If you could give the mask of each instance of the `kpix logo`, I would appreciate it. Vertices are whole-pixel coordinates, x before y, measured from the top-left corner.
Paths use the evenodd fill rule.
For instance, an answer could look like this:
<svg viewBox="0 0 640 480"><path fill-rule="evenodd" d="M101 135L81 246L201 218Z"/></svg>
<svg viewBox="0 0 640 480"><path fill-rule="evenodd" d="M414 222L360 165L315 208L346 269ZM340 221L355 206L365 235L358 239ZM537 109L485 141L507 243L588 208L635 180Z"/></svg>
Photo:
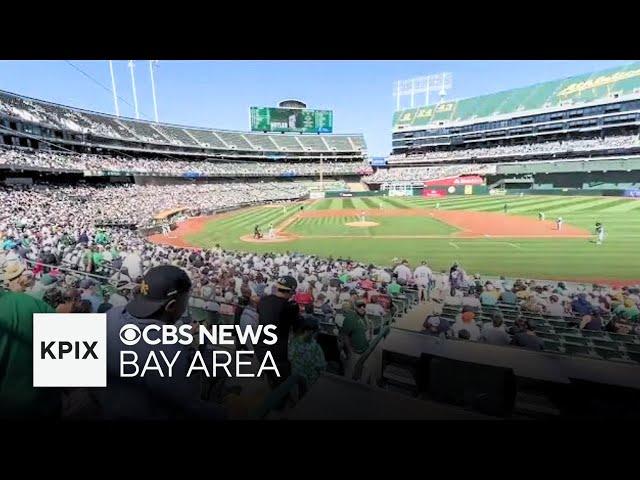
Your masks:
<svg viewBox="0 0 640 480"><path fill-rule="evenodd" d="M106 387L106 314L34 314L33 323L33 387Z"/></svg>

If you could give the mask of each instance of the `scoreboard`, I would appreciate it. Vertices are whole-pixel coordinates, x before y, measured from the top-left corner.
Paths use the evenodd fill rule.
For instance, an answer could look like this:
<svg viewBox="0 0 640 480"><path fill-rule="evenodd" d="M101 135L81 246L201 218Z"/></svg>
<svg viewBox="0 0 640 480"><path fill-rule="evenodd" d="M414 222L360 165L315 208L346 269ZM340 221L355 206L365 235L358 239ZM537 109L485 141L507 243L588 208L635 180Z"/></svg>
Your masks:
<svg viewBox="0 0 640 480"><path fill-rule="evenodd" d="M329 110L317 110L286 108L262 107L250 107L251 131L270 132L287 132L310 133L332 133L333 129L333 112Z"/></svg>

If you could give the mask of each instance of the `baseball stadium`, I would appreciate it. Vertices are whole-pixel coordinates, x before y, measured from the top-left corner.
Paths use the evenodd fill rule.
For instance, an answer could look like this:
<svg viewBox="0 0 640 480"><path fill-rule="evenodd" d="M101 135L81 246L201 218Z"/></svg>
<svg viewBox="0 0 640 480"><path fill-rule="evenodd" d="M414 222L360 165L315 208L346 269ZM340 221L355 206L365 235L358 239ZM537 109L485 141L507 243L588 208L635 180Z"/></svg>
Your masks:
<svg viewBox="0 0 640 480"><path fill-rule="evenodd" d="M43 313L107 313L128 308L154 280L150 270L168 266L186 272L190 282L188 306L178 321L230 325L261 324L261 302L276 290L300 308L300 331L291 331L288 366L295 373L265 389L233 379L201 384L200 401L221 404L231 390L250 418L589 418L604 415L602 403L615 398L621 415L637 418L640 389L640 195L640 61L613 68L458 100L441 97L435 103L396 109L388 131L393 149L384 157L371 157L364 133L333 132L334 111L310 108L301 100L284 100L276 106L248 106L251 128L243 130L173 124L87 110L0 90L0 257L5 291L37 298ZM316 346L317 371L295 370L299 337ZM371 403L361 412L346 407L362 394L354 385L366 386ZM444 93L449 78L443 74L436 81ZM412 80L411 95L421 91Z"/></svg>

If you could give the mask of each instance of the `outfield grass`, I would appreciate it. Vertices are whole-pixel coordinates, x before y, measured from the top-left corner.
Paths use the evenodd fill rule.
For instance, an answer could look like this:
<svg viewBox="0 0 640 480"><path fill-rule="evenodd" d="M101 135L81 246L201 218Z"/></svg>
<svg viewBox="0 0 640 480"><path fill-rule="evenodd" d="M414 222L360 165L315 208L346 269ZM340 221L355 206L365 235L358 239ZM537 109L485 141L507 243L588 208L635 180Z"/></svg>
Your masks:
<svg viewBox="0 0 640 480"><path fill-rule="evenodd" d="M525 276L540 278L635 280L640 278L640 257L637 253L640 240L640 201L613 197L566 197L550 196L460 197L442 199L369 197L344 199L336 198L318 201L304 210L337 210L345 208L367 209L382 206L386 208L435 208L437 202L441 210L463 210L501 213L506 202L509 206L509 215L536 217L542 210L548 220L562 216L565 222L592 231L597 220L603 223L607 234L604 244L599 246L587 239L512 239L508 241L495 239L388 239L376 237L380 235L445 235L455 232L454 228L433 219L421 217L375 217L380 226L362 229L344 226L344 222L360 220L356 217L299 219L286 230L301 235L359 235L368 238L302 238L286 243L252 244L241 241L240 236L252 233L256 222L265 230L270 221L277 225L300 211L290 208L286 215L280 208L257 207L208 224L203 231L187 238L191 243L206 247L219 243L224 247L246 251L267 252L295 251L320 255L348 258L387 266L394 257L406 258L414 266L424 259L437 270L448 268L453 261L459 261L468 271L494 275Z"/></svg>

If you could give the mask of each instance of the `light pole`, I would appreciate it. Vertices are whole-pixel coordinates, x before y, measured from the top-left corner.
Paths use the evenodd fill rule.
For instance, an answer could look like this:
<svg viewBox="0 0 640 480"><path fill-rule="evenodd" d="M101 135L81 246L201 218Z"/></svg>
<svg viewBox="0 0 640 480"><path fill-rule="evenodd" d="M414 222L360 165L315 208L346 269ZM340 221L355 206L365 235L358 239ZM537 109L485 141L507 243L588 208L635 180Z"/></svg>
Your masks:
<svg viewBox="0 0 640 480"><path fill-rule="evenodd" d="M149 66L151 81L152 93L154 109L155 121L157 123L159 122L158 115L155 84L154 75L154 67L158 65L158 60L149 60Z"/></svg>
<svg viewBox="0 0 640 480"><path fill-rule="evenodd" d="M110 72L112 85L112 90L116 116L118 117L120 116L118 103L117 99L117 95L116 86L113 68L113 64L112 60L108 60Z"/></svg>
<svg viewBox="0 0 640 480"><path fill-rule="evenodd" d="M139 114L136 89L135 83L134 66L134 61L130 60L128 64L131 74L132 88L133 94L134 104L136 119L139 119Z"/></svg>

